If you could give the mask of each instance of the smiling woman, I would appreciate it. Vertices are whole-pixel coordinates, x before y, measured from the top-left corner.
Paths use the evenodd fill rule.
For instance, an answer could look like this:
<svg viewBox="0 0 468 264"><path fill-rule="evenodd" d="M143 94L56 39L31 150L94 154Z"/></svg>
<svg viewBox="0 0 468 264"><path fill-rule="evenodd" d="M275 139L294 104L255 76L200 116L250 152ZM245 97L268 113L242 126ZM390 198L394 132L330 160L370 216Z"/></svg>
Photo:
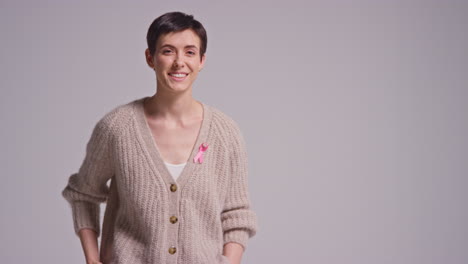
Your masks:
<svg viewBox="0 0 468 264"><path fill-rule="evenodd" d="M124 263L185 263L195 264L218 263L240 263L248 241L257 231L257 216L251 208L248 187L247 155L245 141L237 122L217 108L196 100L192 96L193 84L206 61L207 36L204 27L190 15L179 12L169 12L155 19L148 31L147 37L148 47L145 51L146 63L155 71L156 83L156 93L152 96L146 96L116 107L103 116L95 126L86 148L86 155L78 172L72 174L62 194L71 206L75 234L80 237L87 263L119 264ZM97 240L101 233L99 204L107 202L102 229L100 253L98 249Z"/></svg>
<svg viewBox="0 0 468 264"><path fill-rule="evenodd" d="M168 33L160 36L156 44L156 49L153 55L148 48L145 52L148 65L154 69L156 73L158 89L166 89L178 92L190 90L199 72L203 67L205 61L206 55L200 53L201 40L193 29L186 29L181 31Z"/></svg>

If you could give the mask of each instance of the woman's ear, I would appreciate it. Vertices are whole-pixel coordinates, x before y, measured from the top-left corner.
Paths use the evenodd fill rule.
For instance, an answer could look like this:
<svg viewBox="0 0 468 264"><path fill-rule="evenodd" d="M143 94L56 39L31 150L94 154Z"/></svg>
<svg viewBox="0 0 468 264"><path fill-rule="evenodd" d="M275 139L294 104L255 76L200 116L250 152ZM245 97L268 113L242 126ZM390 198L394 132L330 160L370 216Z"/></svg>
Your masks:
<svg viewBox="0 0 468 264"><path fill-rule="evenodd" d="M148 65L150 67L153 69L155 69L155 66L153 62L153 55L152 57L148 48L145 51L145 58Z"/></svg>
<svg viewBox="0 0 468 264"><path fill-rule="evenodd" d="M204 66L206 59L206 53L202 56L201 61L201 62L199 66L199 71L201 71Z"/></svg>

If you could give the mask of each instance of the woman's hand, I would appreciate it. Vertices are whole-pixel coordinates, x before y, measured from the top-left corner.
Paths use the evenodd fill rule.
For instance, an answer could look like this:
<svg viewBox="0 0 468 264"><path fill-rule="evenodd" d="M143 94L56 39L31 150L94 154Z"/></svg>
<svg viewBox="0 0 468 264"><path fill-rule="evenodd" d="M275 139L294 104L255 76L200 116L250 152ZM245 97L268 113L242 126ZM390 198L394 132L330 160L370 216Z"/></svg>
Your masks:
<svg viewBox="0 0 468 264"><path fill-rule="evenodd" d="M91 261L86 264L104 264L102 262L98 261Z"/></svg>

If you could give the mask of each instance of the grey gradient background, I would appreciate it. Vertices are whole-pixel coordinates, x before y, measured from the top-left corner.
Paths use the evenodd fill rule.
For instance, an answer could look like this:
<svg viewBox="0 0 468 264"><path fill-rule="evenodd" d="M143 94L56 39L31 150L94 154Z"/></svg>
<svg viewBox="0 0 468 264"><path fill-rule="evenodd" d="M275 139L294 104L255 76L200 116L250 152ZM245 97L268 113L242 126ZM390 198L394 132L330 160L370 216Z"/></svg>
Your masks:
<svg viewBox="0 0 468 264"><path fill-rule="evenodd" d="M67 1L2 1L0 11L1 45L0 53L1 121L1 242L0 247L1 263L85 263L79 239L74 235L70 209L61 194L69 175L78 169L84 157L86 143L97 120L115 106L155 92L155 76L144 60L146 31L153 19L166 12L178 10L192 14L205 25L208 33L207 63L193 87L194 98L219 108L237 120L246 138L249 157L249 188L253 207L259 218L259 231L250 241L242 263L396 264L468 263L467 159L468 139L468 70L468 1L292 1L241 2L222 1Z"/></svg>

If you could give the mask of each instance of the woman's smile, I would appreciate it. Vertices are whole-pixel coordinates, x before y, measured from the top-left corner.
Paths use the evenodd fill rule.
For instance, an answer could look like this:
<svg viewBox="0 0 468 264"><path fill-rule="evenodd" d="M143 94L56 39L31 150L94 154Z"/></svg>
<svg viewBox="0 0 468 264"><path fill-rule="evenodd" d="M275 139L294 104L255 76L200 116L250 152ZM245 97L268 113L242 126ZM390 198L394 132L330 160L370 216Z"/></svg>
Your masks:
<svg viewBox="0 0 468 264"><path fill-rule="evenodd" d="M168 73L168 74L172 80L179 82L181 82L185 80L188 75L188 73L180 72L172 72Z"/></svg>

